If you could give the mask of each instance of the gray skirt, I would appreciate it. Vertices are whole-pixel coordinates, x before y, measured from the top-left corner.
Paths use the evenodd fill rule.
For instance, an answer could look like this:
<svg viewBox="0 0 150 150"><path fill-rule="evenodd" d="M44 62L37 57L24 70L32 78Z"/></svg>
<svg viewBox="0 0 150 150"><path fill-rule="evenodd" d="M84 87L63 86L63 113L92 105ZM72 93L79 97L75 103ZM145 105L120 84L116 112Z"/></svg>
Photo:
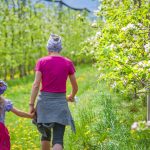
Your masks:
<svg viewBox="0 0 150 150"><path fill-rule="evenodd" d="M37 124L50 123L58 123L64 125L70 125L73 131L75 132L75 127L73 119L69 109L67 100L66 99L66 94L64 93L55 93L41 92L38 97L36 109L37 117Z"/></svg>

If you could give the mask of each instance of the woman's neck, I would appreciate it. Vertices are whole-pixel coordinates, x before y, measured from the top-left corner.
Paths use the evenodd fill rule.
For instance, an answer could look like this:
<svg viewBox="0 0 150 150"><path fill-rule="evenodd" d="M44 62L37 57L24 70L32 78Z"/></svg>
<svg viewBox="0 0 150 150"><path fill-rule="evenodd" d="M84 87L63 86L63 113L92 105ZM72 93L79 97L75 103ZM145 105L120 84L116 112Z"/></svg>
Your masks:
<svg viewBox="0 0 150 150"><path fill-rule="evenodd" d="M56 52L49 52L49 55L52 56L60 56L60 53Z"/></svg>

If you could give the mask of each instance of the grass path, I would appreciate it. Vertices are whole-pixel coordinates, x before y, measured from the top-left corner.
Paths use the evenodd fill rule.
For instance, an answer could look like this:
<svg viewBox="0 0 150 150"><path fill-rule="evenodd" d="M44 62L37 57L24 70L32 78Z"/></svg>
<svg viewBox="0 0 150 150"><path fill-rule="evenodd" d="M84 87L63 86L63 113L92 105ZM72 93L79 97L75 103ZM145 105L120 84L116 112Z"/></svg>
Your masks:
<svg viewBox="0 0 150 150"><path fill-rule="evenodd" d="M77 96L79 97L79 103L75 104L69 102L69 106L74 117L76 124L77 133L73 134L70 129L70 127L67 127L65 135L65 150L131 150L141 150L139 149L146 150L149 148L149 144L147 144L147 141L138 141L134 139L131 135L130 131L130 127L133 122L137 120L145 120L145 109L140 101L130 101L124 100L121 96L114 93L110 93L106 84L102 82L98 83L98 78L96 70L92 66L82 65L76 68L77 72L76 75L79 86L79 91ZM11 150L39 150L40 144L40 137L34 125L32 125L31 120L27 119L20 118L15 116L11 113L7 113L6 119L6 123L10 132L12 146ZM34 77L33 75L20 79L7 82L9 86L5 96L13 101L14 105L15 106L25 111L28 111L28 105L31 88ZM67 84L67 93L69 93L71 89L69 84Z"/></svg>

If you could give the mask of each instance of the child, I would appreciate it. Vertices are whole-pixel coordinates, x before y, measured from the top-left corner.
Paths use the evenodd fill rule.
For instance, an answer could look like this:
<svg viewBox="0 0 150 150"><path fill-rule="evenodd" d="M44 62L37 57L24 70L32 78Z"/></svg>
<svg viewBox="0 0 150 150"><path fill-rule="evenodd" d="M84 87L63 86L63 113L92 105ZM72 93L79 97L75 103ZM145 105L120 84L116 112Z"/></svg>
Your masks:
<svg viewBox="0 0 150 150"><path fill-rule="evenodd" d="M6 111L10 111L14 113L16 115L22 117L28 118L32 118L34 117L34 113L30 114L19 110L13 107L12 102L9 100L8 100L1 96L7 88L7 84L4 81L0 80L0 150L10 150L10 140L9 133L6 127L5 126L4 122L5 120L5 113Z"/></svg>

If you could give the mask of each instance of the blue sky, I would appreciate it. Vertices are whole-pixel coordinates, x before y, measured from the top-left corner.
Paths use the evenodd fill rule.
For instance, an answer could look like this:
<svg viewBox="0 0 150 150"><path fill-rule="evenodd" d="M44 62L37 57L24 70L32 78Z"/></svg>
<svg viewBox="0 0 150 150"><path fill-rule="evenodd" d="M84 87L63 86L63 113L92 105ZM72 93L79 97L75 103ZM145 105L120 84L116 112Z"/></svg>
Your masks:
<svg viewBox="0 0 150 150"><path fill-rule="evenodd" d="M83 9L86 8L92 12L95 10L97 10L99 5L100 5L99 2L99 0L62 0L63 2L72 7L75 8ZM44 2L45 1L43 0L32 0L32 2L37 2L35 1L42 2L43 2L46 4L49 4L48 0Z"/></svg>
<svg viewBox="0 0 150 150"><path fill-rule="evenodd" d="M63 2L64 2L72 7L77 8L86 8L90 10L91 11L96 10L98 8L99 4L98 0L63 0Z"/></svg>

